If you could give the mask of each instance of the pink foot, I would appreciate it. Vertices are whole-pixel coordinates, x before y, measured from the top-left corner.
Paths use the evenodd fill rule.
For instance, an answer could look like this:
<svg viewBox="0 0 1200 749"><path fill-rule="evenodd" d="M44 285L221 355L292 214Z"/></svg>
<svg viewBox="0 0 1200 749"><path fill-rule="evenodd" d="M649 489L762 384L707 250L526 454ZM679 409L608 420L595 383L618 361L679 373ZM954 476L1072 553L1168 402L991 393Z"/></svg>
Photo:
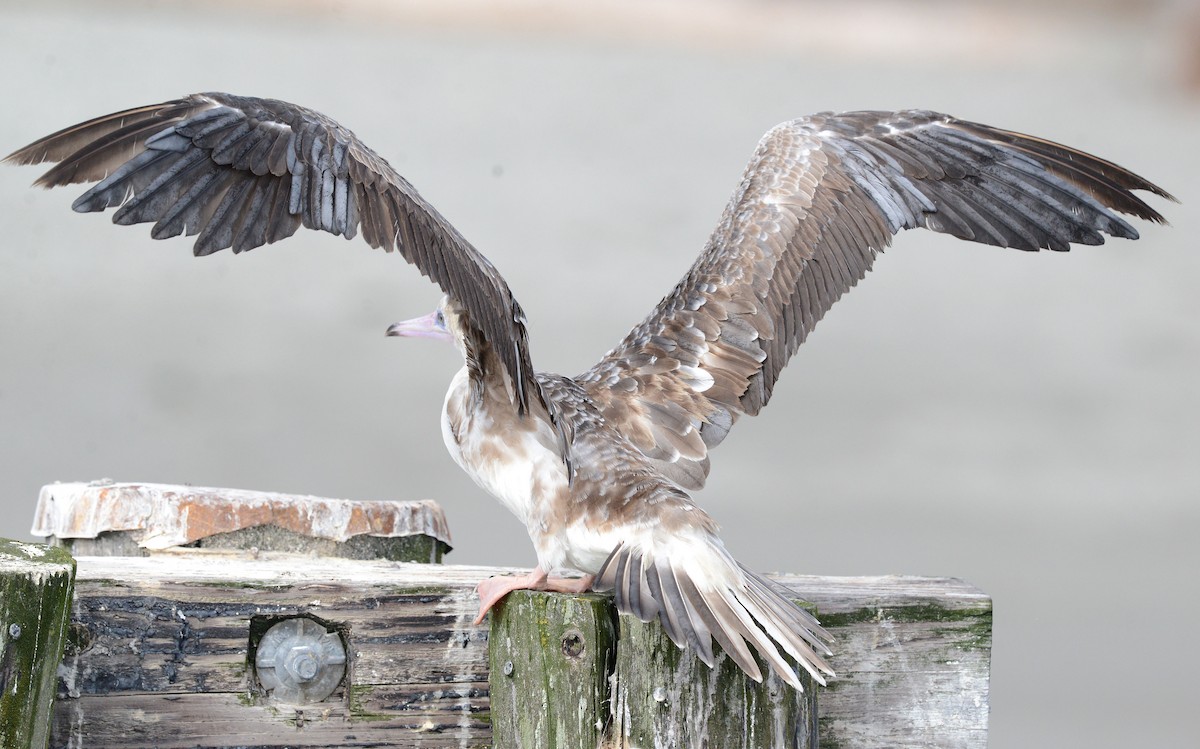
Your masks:
<svg viewBox="0 0 1200 749"><path fill-rule="evenodd" d="M555 592L572 593L582 593L590 589L595 577L594 575L587 575L580 578L563 578L547 577L538 589Z"/></svg>
<svg viewBox="0 0 1200 749"><path fill-rule="evenodd" d="M577 578L548 577L546 572L538 566L526 576L494 577L482 581L475 587L481 601L479 612L473 623L481 624L490 609L499 601L512 591L526 589L570 593L580 593L590 589L594 575Z"/></svg>
<svg viewBox="0 0 1200 749"><path fill-rule="evenodd" d="M513 590L528 589L536 589L547 577L547 573L537 566L527 576L503 577L494 577L483 580L476 587L476 591L481 600L479 612L473 623L477 625L481 623L492 606Z"/></svg>

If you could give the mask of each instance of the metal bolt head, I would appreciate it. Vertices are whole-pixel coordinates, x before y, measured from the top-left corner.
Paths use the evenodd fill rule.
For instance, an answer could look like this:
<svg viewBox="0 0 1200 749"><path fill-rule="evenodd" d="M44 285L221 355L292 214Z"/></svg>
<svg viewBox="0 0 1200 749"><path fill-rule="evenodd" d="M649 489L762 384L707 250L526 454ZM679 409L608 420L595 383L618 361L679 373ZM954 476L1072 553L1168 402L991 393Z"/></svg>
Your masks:
<svg viewBox="0 0 1200 749"><path fill-rule="evenodd" d="M583 634L578 629L570 629L563 634L561 643L563 655L573 659L578 659L583 655L586 644Z"/></svg>
<svg viewBox="0 0 1200 749"><path fill-rule="evenodd" d="M322 666L321 653L312 645L295 645L286 653L283 664L283 668L292 678L296 682L305 682L312 681L318 674Z"/></svg>
<svg viewBox="0 0 1200 749"><path fill-rule="evenodd" d="M260 683L277 701L289 704L308 704L321 701L329 697L341 682L345 672L346 655L340 636L335 632L327 632L324 626L306 617L292 617L276 623L264 635L259 644L255 660L256 670Z"/></svg>
<svg viewBox="0 0 1200 749"><path fill-rule="evenodd" d="M22 633L22 627L17 623L11 623L8 629L9 636L11 640L15 640L19 639Z"/></svg>
<svg viewBox="0 0 1200 749"><path fill-rule="evenodd" d="M514 663L510 660L506 660L503 665L502 669L504 676L512 676L514 669Z"/></svg>

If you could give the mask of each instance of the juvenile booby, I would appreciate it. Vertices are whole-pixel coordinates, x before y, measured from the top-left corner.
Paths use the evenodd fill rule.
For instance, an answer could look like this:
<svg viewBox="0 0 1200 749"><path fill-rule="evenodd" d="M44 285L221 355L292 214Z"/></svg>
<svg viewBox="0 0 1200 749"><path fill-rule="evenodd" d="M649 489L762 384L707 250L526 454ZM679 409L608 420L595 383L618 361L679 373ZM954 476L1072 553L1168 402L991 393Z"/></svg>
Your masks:
<svg viewBox="0 0 1200 749"><path fill-rule="evenodd" d="M688 495L707 480L710 453L742 414L754 415L767 404L782 368L830 306L862 278L900 229L923 227L972 241L1025 250L1068 250L1071 243L1102 244L1106 235L1135 239L1139 234L1118 212L1155 222L1164 218L1132 192L1141 189L1172 200L1164 190L1113 163L1053 142L928 111L823 113L779 124L762 138L714 233L690 270L653 311L591 369L575 378L538 372L532 366L523 312L498 271L389 164L332 119L306 108L275 100L208 92L102 116L48 136L6 157L17 164L58 163L35 183L44 187L98 181L73 204L79 212L116 207L115 224L154 222L154 239L194 234L196 256L230 248L237 253L289 237L300 225L352 238L360 231L369 246L397 251L446 292L433 314L392 325L387 334L453 340L466 361L445 396L444 441L455 462L526 524L539 562L529 575L481 581L479 619L511 589L613 590L619 611L662 624L673 641L713 665L713 639L755 681L763 678L751 647L792 687L802 688L797 673L780 652L780 647L821 683L832 674L828 633L782 589L738 563L719 540L716 524ZM583 578L549 577L548 572L581 571Z"/></svg>

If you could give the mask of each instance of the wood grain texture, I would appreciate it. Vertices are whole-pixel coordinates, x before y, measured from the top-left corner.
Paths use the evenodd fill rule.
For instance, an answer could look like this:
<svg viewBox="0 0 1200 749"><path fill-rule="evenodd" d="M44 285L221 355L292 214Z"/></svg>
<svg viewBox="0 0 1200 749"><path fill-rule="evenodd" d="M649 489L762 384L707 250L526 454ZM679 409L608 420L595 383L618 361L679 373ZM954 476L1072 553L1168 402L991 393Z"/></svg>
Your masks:
<svg viewBox="0 0 1200 749"><path fill-rule="evenodd" d="M81 558L85 581L77 593L73 620L76 646L65 659L52 745L100 747L354 746L477 747L491 743L487 713L487 628L470 624L476 604L470 600L472 586L481 575L426 565L356 561L284 555L241 555L196 551L166 556ZM246 657L252 617L307 613L345 626L350 644L348 679L327 702L299 707L276 704L261 692Z"/></svg>
<svg viewBox="0 0 1200 749"><path fill-rule="evenodd" d="M472 590L480 579L512 570L327 559L277 554L248 555L194 550L146 557L80 558L72 629L73 645L64 661L51 745L99 747L352 746L481 747L493 744L488 675L488 626L470 624L478 604ZM821 747L984 747L986 740L991 601L973 587L955 580L920 578L833 578L785 576L779 579L813 604L836 639L833 664L839 677L819 693ZM296 708L279 705L259 693L246 655L251 617L305 613L345 625L350 646L349 679L328 702Z"/></svg>
<svg viewBox="0 0 1200 749"><path fill-rule="evenodd" d="M940 749L984 749L987 745L992 612L990 597L967 583L951 578L782 576L774 578L817 606L822 622L836 638L834 664L839 674L820 694L820 746L824 749L855 747L928 747Z"/></svg>
<svg viewBox="0 0 1200 749"><path fill-rule="evenodd" d="M7 749L42 749L47 745L55 690L57 664L63 652L75 570L75 563L65 551L43 545L0 539L0 747Z"/></svg>
<svg viewBox="0 0 1200 749"><path fill-rule="evenodd" d="M490 634L490 702L494 749L523 749L527 747L595 747L600 743L607 723L610 672L618 644L611 598L597 594L564 595L527 591L510 593L493 612Z"/></svg>
<svg viewBox="0 0 1200 749"><path fill-rule="evenodd" d="M810 749L817 746L817 693L815 685L806 672L800 677L806 691L800 693L784 683L761 656L754 656L765 678L762 683L753 682L725 653L717 651L715 667L711 669L690 651L682 651L673 643L657 621L646 623L625 615L620 621L620 638L612 690L613 729L605 749L632 749L636 747L751 749L767 748Z"/></svg>

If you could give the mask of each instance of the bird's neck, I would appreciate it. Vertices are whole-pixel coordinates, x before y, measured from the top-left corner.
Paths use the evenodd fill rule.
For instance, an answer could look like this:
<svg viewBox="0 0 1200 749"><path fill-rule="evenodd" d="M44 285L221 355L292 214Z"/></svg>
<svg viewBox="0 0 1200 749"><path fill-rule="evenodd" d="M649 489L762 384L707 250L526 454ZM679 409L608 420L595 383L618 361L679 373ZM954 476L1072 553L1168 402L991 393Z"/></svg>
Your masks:
<svg viewBox="0 0 1200 749"><path fill-rule="evenodd" d="M516 409L516 390L502 362L490 345L478 339L464 338L461 348L464 358L464 368L469 385L472 401L480 405L486 404L489 409L509 407Z"/></svg>

